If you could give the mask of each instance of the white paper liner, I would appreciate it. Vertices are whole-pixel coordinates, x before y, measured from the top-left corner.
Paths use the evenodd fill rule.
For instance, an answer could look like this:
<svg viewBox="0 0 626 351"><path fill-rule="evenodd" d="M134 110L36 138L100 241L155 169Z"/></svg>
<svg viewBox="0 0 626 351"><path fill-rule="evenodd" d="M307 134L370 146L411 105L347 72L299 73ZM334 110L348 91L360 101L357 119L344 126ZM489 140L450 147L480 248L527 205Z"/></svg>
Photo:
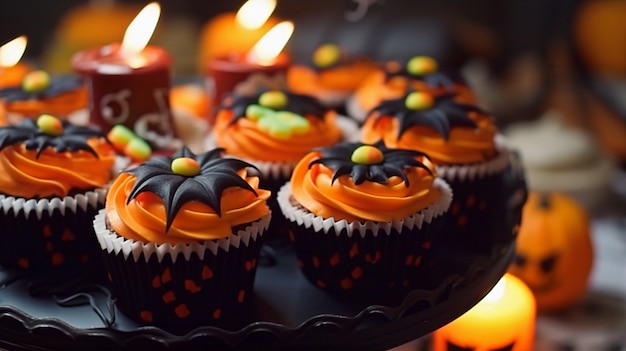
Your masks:
<svg viewBox="0 0 626 351"><path fill-rule="evenodd" d="M349 116L360 122L364 122L367 116L367 111L360 106L359 105L358 100L353 93L350 97L348 97L345 103L346 111Z"/></svg>
<svg viewBox="0 0 626 351"><path fill-rule="evenodd" d="M506 143L505 139L501 134L496 134L494 138L495 147L497 152L496 156L493 158L484 162L480 163L465 165L436 165L437 175L451 182L456 181L471 181L484 178L491 175L497 174L504 171L508 165L510 160L510 150Z"/></svg>
<svg viewBox="0 0 626 351"><path fill-rule="evenodd" d="M193 252L199 257L203 257L205 251L210 250L215 256L220 248L227 253L231 247L237 248L241 245L248 246L249 242L259 240L270 225L271 213L265 216L249 225L244 229L225 238L210 240L206 240L201 242L181 243L173 245L165 243L160 245L153 243L145 243L138 241L127 239L108 229L105 223L105 209L101 209L94 219L94 227L97 239L102 249L115 254L123 253L125 260L131 256L136 263L139 260L143 252L146 263L152 255L156 255L159 263L165 256L170 255L173 262L175 262L181 253L185 260L189 260Z"/></svg>
<svg viewBox="0 0 626 351"><path fill-rule="evenodd" d="M35 213L38 219L41 219L44 212L48 212L48 215L52 215L53 211L57 210L64 216L67 210L75 214L78 207L85 212L88 207L97 208L104 204L107 188L99 188L81 194L77 194L73 196L57 197L49 199L29 199L4 195L0 195L0 202L1 210L6 214L12 210L16 215L19 211L23 211L27 218L31 211Z"/></svg>
<svg viewBox="0 0 626 351"><path fill-rule="evenodd" d="M292 192L290 181L282 186L277 196L278 203L284 216L290 221L302 225L306 228L312 227L316 231L322 231L327 234L332 227L338 236L344 228L349 238L356 234L364 237L369 229L376 237L381 231L389 235L393 229L401 233L403 227L421 229L423 222L430 223L434 217L442 215L448 211L452 201L452 190L445 180L436 177L432 186L440 190L441 194L438 200L431 204L426 208L416 213L399 220L384 222L367 221L363 222L356 221L350 222L343 220L336 221L333 217L325 218L313 214L302 208L292 205L290 200Z"/></svg>

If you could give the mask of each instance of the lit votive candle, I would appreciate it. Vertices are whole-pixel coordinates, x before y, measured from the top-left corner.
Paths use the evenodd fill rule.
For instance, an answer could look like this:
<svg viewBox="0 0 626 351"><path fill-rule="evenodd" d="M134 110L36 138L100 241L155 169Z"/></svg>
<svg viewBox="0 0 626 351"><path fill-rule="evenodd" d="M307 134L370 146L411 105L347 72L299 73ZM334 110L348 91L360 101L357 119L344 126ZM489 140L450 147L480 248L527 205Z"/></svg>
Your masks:
<svg viewBox="0 0 626 351"><path fill-rule="evenodd" d="M237 12L227 12L217 15L208 21L202 29L200 38L199 49L199 63L201 72L207 68L205 63L216 57L226 56L232 54L244 54L248 52L262 36L278 23L277 19L271 16L276 6L276 0L247 0L240 8Z"/></svg>
<svg viewBox="0 0 626 351"><path fill-rule="evenodd" d="M90 121L107 131L117 124L125 125L157 149L167 149L175 137L173 127L169 96L171 77L171 57L164 49L154 46L146 46L156 26L161 9L156 2L146 5L129 26L121 44L112 44L96 49L79 52L72 57L72 65L75 71L85 76L90 95L89 108Z"/></svg>
<svg viewBox="0 0 626 351"><path fill-rule="evenodd" d="M460 317L433 333L433 351L450 351L461 350L484 351L532 351L534 347L536 308L535 300L531 291L519 278L507 273L481 301Z"/></svg>
<svg viewBox="0 0 626 351"><path fill-rule="evenodd" d="M30 71L30 67L27 65L19 62L25 50L27 44L27 40L26 36L20 36L8 42L0 47L0 89L12 87L20 86L25 75Z"/></svg>
<svg viewBox="0 0 626 351"><path fill-rule="evenodd" d="M212 59L208 61L208 89L211 97L212 105L219 105L226 93L236 92L253 94L257 91L243 92L250 81L256 82L258 86L263 86L269 89L280 89L286 87L286 72L291 62L289 57L283 50L294 30L293 22L285 21L279 23L264 35L247 54L235 53L225 56Z"/></svg>

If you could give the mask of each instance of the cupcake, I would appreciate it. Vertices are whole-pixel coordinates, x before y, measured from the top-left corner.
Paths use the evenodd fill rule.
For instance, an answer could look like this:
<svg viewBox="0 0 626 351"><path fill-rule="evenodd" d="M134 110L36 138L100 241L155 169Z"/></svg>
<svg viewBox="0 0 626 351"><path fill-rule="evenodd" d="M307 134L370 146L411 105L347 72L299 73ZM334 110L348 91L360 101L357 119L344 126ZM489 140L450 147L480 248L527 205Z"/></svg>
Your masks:
<svg viewBox="0 0 626 351"><path fill-rule="evenodd" d="M65 273L69 271L83 273L93 268L101 267L99 246L95 238L92 222L95 215L104 205L106 188L112 177L112 170L115 164L115 152L102 133L98 129L82 126L77 126L49 115L43 115L36 119L26 119L18 126L8 126L0 128L0 201L2 205L0 213L0 225L3 229L0 238L0 265L34 275Z"/></svg>
<svg viewBox="0 0 626 351"><path fill-rule="evenodd" d="M4 118L8 124L18 124L23 118L35 118L42 114L52 114L62 119L66 119L81 112L86 112L88 104L88 92L81 78L71 75L50 77L45 71L32 71L25 76L20 86L0 89L0 103L4 112Z"/></svg>
<svg viewBox="0 0 626 351"><path fill-rule="evenodd" d="M365 79L379 67L375 62L365 57L353 57L333 44L323 44L316 48L312 55L310 64L294 64L287 71L287 82L290 89L295 93L311 95L320 100L324 105L335 108L342 108L348 98Z"/></svg>
<svg viewBox="0 0 626 351"><path fill-rule="evenodd" d="M511 242L513 233L503 229L500 221L507 216L505 203L509 194L504 191L504 183L505 173L510 166L510 154L492 116L475 105L456 102L452 94L435 97L429 93L413 91L398 99L386 100L372 110L362 128L362 141L370 143L382 140L389 147L419 150L427 154L435 165L439 175L449 183L453 190L454 198L446 223L446 233L451 234L451 240L459 245L480 250L491 248L493 242Z"/></svg>
<svg viewBox="0 0 626 351"><path fill-rule="evenodd" d="M259 188L259 177L250 173L252 165L238 159L222 157L223 149L215 149L197 155L184 147L171 156L155 156L143 163L120 173L111 185L106 200L106 207L95 217L94 226L111 283L115 301L119 310L132 319L142 323L168 328L184 328L212 324L226 327L242 322L249 316L253 295L253 284L263 235L269 224L271 215L266 203L271 192Z"/></svg>
<svg viewBox="0 0 626 351"><path fill-rule="evenodd" d="M218 109L212 134L214 144L225 149L227 154L247 161L255 165L262 174L262 186L275 193L289 178L296 162L313 148L331 146L352 135L358 135L358 129L354 125L351 131L344 131L339 124L339 117L335 110L324 107L314 97L282 91L267 91L252 96L236 95L225 99ZM280 224L281 218L273 215L273 221L269 233L287 234ZM270 199L270 206L275 213L279 211L274 196Z"/></svg>
<svg viewBox="0 0 626 351"><path fill-rule="evenodd" d="M424 154L414 150L390 149L380 142L374 144L354 143L342 143L332 147L316 149L305 156L296 166L289 182L283 186L278 194L278 200L282 213L288 221L299 265L307 279L316 286L340 296L361 297L372 303L393 303L408 290L426 284L429 257L452 198L449 186L437 176L433 166Z"/></svg>
<svg viewBox="0 0 626 351"><path fill-rule="evenodd" d="M383 101L402 97L410 90L426 91L436 96L444 94L454 94L457 101L466 103L475 101L474 95L457 71L441 68L436 60L428 56L415 56L403 63L396 61L389 61L384 66L368 76L359 86L345 104L348 115L360 121L364 120L370 111Z"/></svg>

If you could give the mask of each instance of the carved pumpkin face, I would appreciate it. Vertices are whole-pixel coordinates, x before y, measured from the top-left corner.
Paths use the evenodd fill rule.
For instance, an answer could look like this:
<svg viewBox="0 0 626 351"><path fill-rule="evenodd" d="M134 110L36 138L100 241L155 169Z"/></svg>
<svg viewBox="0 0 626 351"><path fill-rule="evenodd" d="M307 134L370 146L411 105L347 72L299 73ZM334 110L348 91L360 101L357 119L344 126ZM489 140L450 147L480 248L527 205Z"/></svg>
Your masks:
<svg viewBox="0 0 626 351"><path fill-rule="evenodd" d="M509 271L523 280L531 289L536 296L538 311L554 311L563 309L572 305L586 292L588 279L591 270L593 258L589 219L585 210L574 200L562 194L531 192L522 212L522 220L517 240L517 251L516 258Z"/></svg>

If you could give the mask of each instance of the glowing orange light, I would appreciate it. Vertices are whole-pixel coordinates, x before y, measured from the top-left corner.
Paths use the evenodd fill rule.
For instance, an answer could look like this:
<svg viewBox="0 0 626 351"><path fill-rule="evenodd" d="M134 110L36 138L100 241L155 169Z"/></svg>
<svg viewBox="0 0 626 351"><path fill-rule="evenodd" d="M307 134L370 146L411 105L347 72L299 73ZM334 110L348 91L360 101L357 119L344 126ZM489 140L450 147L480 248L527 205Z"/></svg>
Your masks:
<svg viewBox="0 0 626 351"><path fill-rule="evenodd" d="M252 30L257 29L264 25L270 17L276 6L276 0L249 0L241 6L236 15L236 20L238 24L245 28Z"/></svg>
<svg viewBox="0 0 626 351"><path fill-rule="evenodd" d="M268 66L273 64L278 56L286 45L290 38L294 30L294 24L289 21L284 21L277 24L264 35L252 48L247 57L247 61L264 66Z"/></svg>

